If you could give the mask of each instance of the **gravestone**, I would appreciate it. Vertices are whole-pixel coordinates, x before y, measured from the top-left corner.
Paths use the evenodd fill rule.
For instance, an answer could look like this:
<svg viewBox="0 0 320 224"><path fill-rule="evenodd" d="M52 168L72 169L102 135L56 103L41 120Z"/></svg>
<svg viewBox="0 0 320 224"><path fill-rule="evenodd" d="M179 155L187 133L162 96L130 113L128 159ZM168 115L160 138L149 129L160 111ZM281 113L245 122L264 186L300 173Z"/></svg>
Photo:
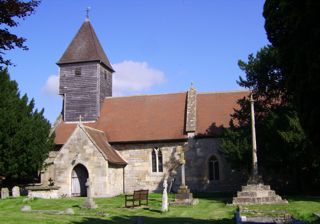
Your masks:
<svg viewBox="0 0 320 224"><path fill-rule="evenodd" d="M64 213L70 215L74 215L75 214L73 209L71 208L67 208Z"/></svg>
<svg viewBox="0 0 320 224"><path fill-rule="evenodd" d="M12 189L12 197L20 197L20 188L18 186L14 186Z"/></svg>
<svg viewBox="0 0 320 224"><path fill-rule="evenodd" d="M86 183L87 191L87 197L85 202L83 206L81 207L91 209L93 208L97 208L98 207L93 200L91 193L91 186L92 184L89 178L88 178Z"/></svg>
<svg viewBox="0 0 320 224"><path fill-rule="evenodd" d="M165 179L163 185L164 189L163 189L162 204L162 212L167 212L168 210L168 201L167 188L168 184L167 186L167 179Z"/></svg>
<svg viewBox="0 0 320 224"><path fill-rule="evenodd" d="M33 209L30 208L32 207L28 205L24 205L21 209L22 212L29 212Z"/></svg>
<svg viewBox="0 0 320 224"><path fill-rule="evenodd" d="M9 197L9 189L7 188L2 188L1 191L1 199L5 199Z"/></svg>

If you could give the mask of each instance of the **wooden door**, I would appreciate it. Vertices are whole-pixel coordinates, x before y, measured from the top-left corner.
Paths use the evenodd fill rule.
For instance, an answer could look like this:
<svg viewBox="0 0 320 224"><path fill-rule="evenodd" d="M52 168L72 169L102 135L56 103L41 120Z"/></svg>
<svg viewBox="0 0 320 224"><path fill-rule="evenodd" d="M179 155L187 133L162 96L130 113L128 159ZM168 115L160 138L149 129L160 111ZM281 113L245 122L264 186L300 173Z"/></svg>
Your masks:
<svg viewBox="0 0 320 224"><path fill-rule="evenodd" d="M88 178L89 177L87 169L82 165L81 164L77 164L72 171L71 178L71 194L73 197L86 196L87 194L85 185Z"/></svg>

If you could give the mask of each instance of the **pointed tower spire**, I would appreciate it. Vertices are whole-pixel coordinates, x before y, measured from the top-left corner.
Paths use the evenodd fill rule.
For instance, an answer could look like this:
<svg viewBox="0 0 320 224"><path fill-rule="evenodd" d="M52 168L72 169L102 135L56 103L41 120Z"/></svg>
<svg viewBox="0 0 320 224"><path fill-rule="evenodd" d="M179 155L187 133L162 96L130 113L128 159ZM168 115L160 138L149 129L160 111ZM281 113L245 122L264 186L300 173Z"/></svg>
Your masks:
<svg viewBox="0 0 320 224"><path fill-rule="evenodd" d="M66 50L60 59L57 64L59 65L66 64L84 62L91 62L95 61L100 63L106 67L110 72L114 72L114 71L101 45L91 24L87 16L85 21L80 28L78 32L71 42Z"/></svg>

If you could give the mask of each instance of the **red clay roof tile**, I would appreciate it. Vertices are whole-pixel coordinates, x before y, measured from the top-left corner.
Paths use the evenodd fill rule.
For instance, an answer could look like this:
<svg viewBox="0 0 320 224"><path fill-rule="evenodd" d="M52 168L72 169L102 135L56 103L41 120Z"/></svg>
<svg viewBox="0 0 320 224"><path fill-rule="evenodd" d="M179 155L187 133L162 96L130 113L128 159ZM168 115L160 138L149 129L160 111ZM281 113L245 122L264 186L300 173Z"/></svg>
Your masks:
<svg viewBox="0 0 320 224"><path fill-rule="evenodd" d="M104 131L108 140L110 143L118 142L160 141L163 140L180 140L187 139L185 128L186 93L174 93L172 94L146 95L122 97L111 97L105 99L102 106L100 118L94 123L88 123L85 125ZM237 107L237 100L248 95L248 91L241 91L237 92L211 93L199 93L197 96L197 122L196 135L219 134L219 128L215 129L214 127L229 126L230 116ZM62 122L58 126L55 131L56 136L55 141L56 144L64 144L69 137L77 124L69 124ZM210 127L213 127L214 133L210 133Z"/></svg>

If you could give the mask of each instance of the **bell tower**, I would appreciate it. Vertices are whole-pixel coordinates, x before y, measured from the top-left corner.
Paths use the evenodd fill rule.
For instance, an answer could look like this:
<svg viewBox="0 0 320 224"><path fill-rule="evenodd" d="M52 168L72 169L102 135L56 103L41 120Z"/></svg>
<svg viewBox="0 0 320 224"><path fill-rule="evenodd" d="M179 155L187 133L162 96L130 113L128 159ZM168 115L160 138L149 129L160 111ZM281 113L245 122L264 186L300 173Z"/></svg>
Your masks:
<svg viewBox="0 0 320 224"><path fill-rule="evenodd" d="M112 96L112 74L114 71L102 47L90 22L88 16L60 59L57 63L60 69L59 80L59 93L63 98L63 105L62 114L65 122L71 122L78 121L81 114L81 116L83 121L95 121L100 115L100 111L101 105L105 97Z"/></svg>

